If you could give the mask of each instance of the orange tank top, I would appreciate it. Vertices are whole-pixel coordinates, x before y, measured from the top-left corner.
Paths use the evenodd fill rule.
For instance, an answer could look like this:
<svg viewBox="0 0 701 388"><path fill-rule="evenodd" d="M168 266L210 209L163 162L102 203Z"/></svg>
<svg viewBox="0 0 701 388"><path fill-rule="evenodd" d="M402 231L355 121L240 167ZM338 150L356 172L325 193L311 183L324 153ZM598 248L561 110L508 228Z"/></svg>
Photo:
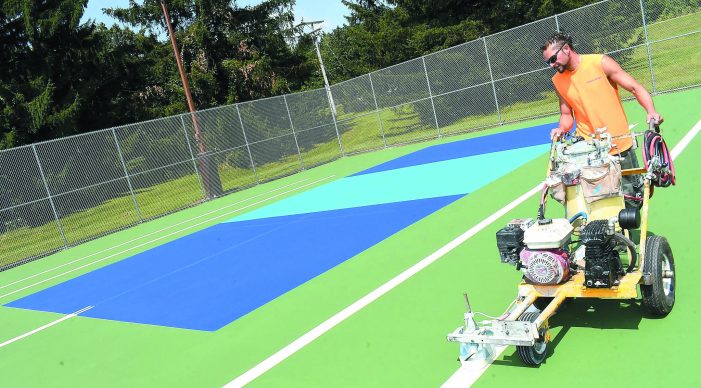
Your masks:
<svg viewBox="0 0 701 388"><path fill-rule="evenodd" d="M618 91L617 85L611 84L603 70L602 65L603 55L593 55L580 55L580 63L574 71L566 71L562 73L557 73L553 76L552 80L556 89L560 95L573 110L576 121L576 134L588 139L594 136L596 129L606 127L609 134L613 137L630 133L627 120ZM614 140L615 147L610 152L614 154L628 150L632 144L632 139L629 137Z"/></svg>

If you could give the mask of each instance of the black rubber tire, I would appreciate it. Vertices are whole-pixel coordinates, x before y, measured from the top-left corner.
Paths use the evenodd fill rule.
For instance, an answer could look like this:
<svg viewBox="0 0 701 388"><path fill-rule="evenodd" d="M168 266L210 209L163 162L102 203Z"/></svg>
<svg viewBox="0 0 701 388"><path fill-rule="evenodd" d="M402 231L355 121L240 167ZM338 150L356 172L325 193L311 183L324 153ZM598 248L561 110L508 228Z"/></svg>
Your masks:
<svg viewBox="0 0 701 388"><path fill-rule="evenodd" d="M544 338L547 330L543 328L539 334L542 342L538 342L533 346L517 346L517 352L523 363L529 366L538 366L544 361L547 355L547 343ZM519 321L523 321L534 322L540 314L537 312L526 312L519 317Z"/></svg>
<svg viewBox="0 0 701 388"><path fill-rule="evenodd" d="M553 297L539 297L534 301L533 305L542 312L549 304L553 299Z"/></svg>
<svg viewBox="0 0 701 388"><path fill-rule="evenodd" d="M651 275L652 285L640 285L643 306L652 314L656 316L663 317L669 314L672 310L675 302L676 280L673 254L670 246L665 237L654 235L648 237L646 241L645 254L645 259L643 272ZM672 274L671 279L668 277L668 288L666 291L663 276L665 270L671 270Z"/></svg>

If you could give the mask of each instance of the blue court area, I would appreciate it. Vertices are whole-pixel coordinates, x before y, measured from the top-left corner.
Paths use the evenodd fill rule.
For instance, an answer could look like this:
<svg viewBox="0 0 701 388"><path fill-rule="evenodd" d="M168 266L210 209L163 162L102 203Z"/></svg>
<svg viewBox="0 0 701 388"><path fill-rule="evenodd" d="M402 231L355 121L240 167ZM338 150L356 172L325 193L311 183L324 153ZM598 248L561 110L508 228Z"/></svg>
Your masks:
<svg viewBox="0 0 701 388"><path fill-rule="evenodd" d="M549 125L430 147L242 215L7 304L11 307L69 314L88 306L95 306L80 316L199 330L214 331L347 260L436 211L549 150Z"/></svg>
<svg viewBox="0 0 701 388"><path fill-rule="evenodd" d="M340 210L219 224L11 303L7 306L69 314L87 306L95 306L81 316L210 331L216 330L299 285L315 277L460 197L453 196Z"/></svg>

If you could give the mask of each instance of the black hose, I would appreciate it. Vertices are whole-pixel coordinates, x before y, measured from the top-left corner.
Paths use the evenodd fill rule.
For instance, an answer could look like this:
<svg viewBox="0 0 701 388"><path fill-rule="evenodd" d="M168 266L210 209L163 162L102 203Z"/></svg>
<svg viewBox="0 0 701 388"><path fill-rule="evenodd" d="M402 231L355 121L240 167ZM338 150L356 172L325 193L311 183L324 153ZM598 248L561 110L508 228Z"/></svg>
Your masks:
<svg viewBox="0 0 701 388"><path fill-rule="evenodd" d="M633 272L634 268L637 263L637 259L636 244L626 236L620 233L616 233L612 236L619 241L627 245L630 249L631 255L629 264L627 270L628 273Z"/></svg>
<svg viewBox="0 0 701 388"><path fill-rule="evenodd" d="M651 129L646 130L644 136L643 158L646 168L649 168L648 163L653 157L657 157L660 161L662 165L662 169L657 171L651 182L653 186L662 187L667 187L675 184L675 171L671 155L664 140L658 130L651 124Z"/></svg>

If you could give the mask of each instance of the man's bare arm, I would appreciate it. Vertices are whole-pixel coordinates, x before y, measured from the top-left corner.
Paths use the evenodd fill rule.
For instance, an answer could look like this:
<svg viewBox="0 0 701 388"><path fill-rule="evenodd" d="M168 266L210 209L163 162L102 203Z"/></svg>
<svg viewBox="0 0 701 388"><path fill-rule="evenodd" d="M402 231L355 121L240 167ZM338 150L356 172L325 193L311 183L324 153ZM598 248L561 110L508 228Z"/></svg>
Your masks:
<svg viewBox="0 0 701 388"><path fill-rule="evenodd" d="M609 79L634 95L638 102L647 111L647 122L649 123L652 118L658 124L664 120L656 111L652 98L646 89L636 80L629 74L623 70L617 62L604 54L602 61L602 69Z"/></svg>
<svg viewBox="0 0 701 388"><path fill-rule="evenodd" d="M556 137L562 137L566 133L570 131L574 123L574 119L572 109L561 96L557 90L555 90L559 100L560 110L560 118L558 127L552 130L550 135L552 140Z"/></svg>

